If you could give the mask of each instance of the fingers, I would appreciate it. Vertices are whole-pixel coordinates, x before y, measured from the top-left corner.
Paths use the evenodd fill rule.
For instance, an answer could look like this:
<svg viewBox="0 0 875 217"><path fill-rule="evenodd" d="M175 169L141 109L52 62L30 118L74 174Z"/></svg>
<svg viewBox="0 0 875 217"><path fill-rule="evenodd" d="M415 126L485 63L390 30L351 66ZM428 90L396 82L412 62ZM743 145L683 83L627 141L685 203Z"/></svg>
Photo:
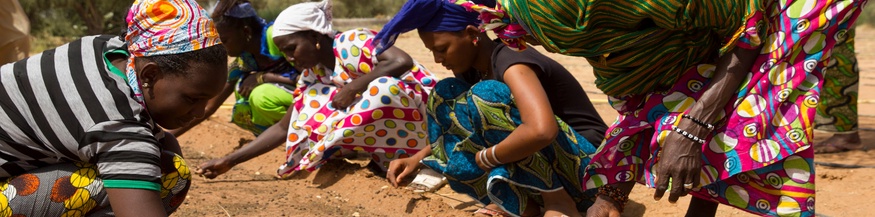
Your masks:
<svg viewBox="0 0 875 217"><path fill-rule="evenodd" d="M248 98L251 92L252 88L248 87L244 87L242 88L241 88L240 92L241 96L246 97Z"/></svg>
<svg viewBox="0 0 875 217"><path fill-rule="evenodd" d="M682 196L686 191L686 190L683 185L685 180L684 178L672 178L671 183L671 189L669 195L668 201L671 203L676 203L680 196ZM673 177L683 177L685 176L675 174Z"/></svg>
<svg viewBox="0 0 875 217"><path fill-rule="evenodd" d="M386 177L389 182L394 186L392 187L398 187L397 185L396 176L395 174L398 169L399 171L400 164L394 161L392 161L389 166Z"/></svg>
<svg viewBox="0 0 875 217"><path fill-rule="evenodd" d="M337 110L341 110L345 108L345 106L343 106L340 102L340 100L336 99L331 102L332 103L332 107L333 107Z"/></svg>
<svg viewBox="0 0 875 217"><path fill-rule="evenodd" d="M396 183L399 183L405 178L412 173L415 169L415 168L408 166L409 167L405 167L403 171L396 177Z"/></svg>
<svg viewBox="0 0 875 217"><path fill-rule="evenodd" d="M686 196L689 192L693 191L694 188L698 188L699 187L701 170L691 170L693 171L688 171L686 177L685 175L685 180L683 183L688 186L690 186L691 187L685 189L684 193L685 194L681 196Z"/></svg>
<svg viewBox="0 0 875 217"><path fill-rule="evenodd" d="M657 185L656 186L656 190L654 194L654 200L661 200L668 188L670 174L667 173L667 171L663 172L663 170L656 174L658 174L656 181Z"/></svg>

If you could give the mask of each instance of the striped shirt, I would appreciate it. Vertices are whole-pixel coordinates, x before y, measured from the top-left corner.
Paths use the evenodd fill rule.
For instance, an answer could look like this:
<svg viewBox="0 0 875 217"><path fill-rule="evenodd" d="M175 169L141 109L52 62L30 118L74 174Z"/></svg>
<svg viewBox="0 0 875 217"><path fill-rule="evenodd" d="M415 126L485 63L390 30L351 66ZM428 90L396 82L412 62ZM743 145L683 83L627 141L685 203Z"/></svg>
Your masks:
<svg viewBox="0 0 875 217"><path fill-rule="evenodd" d="M0 67L0 178L14 176L36 168L59 163L72 162L86 162L95 164L106 188L134 188L160 190L160 149L155 134L163 135L142 106L134 100L131 89L123 77L113 74L112 70L119 71L107 63L103 53L114 50L124 50L125 44L116 36L88 36L56 48L14 63L7 64Z"/></svg>

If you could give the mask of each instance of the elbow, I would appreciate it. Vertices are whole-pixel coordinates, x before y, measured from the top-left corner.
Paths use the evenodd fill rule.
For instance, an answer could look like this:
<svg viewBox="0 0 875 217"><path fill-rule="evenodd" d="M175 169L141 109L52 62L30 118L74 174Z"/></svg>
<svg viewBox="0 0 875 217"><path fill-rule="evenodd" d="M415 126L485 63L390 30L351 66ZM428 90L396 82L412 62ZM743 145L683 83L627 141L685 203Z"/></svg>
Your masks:
<svg viewBox="0 0 875 217"><path fill-rule="evenodd" d="M555 121L551 122L540 124L534 127L532 131L532 142L535 144L539 144L545 147L552 143L556 138L558 134L558 124Z"/></svg>
<svg viewBox="0 0 875 217"><path fill-rule="evenodd" d="M394 61L397 63L397 69L400 71L406 72L413 68L414 64L414 61L408 56L405 57L407 58L401 57L400 57Z"/></svg>

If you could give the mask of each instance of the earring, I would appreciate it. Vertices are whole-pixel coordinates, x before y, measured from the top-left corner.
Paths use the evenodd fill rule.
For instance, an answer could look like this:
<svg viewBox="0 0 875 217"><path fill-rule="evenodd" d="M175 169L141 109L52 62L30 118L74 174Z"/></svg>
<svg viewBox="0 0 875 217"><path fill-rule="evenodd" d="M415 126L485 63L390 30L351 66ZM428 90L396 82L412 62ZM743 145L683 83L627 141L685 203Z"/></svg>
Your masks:
<svg viewBox="0 0 875 217"><path fill-rule="evenodd" d="M247 41L251 41L252 37L250 34L248 37L247 35Z"/></svg>
<svg viewBox="0 0 875 217"><path fill-rule="evenodd" d="M144 83L143 82L142 87L145 88L149 87L149 84L148 83Z"/></svg>
<svg viewBox="0 0 875 217"><path fill-rule="evenodd" d="M480 38L478 35L473 41L473 42L476 46Z"/></svg>
<svg viewBox="0 0 875 217"><path fill-rule="evenodd" d="M320 48L320 43L317 42L315 46L318 51Z"/></svg>

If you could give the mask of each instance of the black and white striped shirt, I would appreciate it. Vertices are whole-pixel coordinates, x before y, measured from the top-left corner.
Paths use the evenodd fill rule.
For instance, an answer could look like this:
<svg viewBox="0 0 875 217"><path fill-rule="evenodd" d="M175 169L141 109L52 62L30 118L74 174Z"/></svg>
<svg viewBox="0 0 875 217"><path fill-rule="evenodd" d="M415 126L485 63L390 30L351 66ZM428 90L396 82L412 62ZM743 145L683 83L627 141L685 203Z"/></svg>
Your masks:
<svg viewBox="0 0 875 217"><path fill-rule="evenodd" d="M154 132L160 132L143 107L134 100L131 89L122 77L112 74L104 58L104 52L125 48L124 44L117 36L88 36L23 60L0 67L0 178L14 176L39 167L65 162L88 162L96 165L106 188L139 188L160 190L160 149Z"/></svg>

